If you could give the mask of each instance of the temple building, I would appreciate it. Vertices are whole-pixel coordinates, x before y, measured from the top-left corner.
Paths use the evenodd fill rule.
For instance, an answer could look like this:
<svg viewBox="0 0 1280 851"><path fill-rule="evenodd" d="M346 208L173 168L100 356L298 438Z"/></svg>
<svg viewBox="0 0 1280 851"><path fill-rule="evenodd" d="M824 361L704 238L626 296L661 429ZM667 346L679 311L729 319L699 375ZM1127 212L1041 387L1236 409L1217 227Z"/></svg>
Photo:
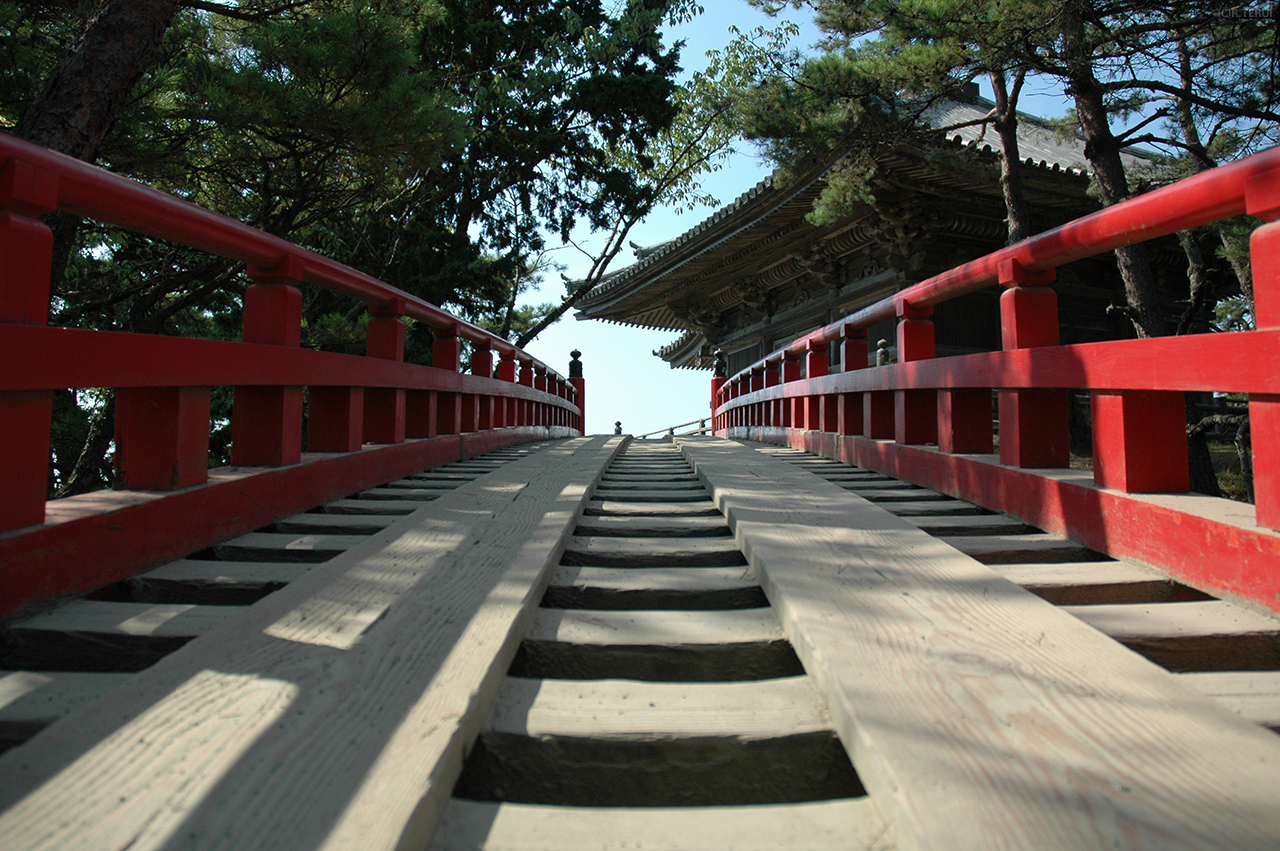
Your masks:
<svg viewBox="0 0 1280 851"><path fill-rule="evenodd" d="M937 142L962 153L940 168L927 145L899 146L878 158L871 203L862 204L833 225L815 226L805 219L841 156L814 161L811 168L785 185L771 175L696 226L666 242L636 250L636 263L609 275L578 303L577 319L596 319L675 332L677 338L654 354L676 368L711 368L717 348L725 352L730 375L798 336L933 275L1004 246L1007 233L995 130L976 124L995 104L977 95L976 86L956 99L942 102L929 119L934 128L957 127ZM1024 114L1019 123L1020 154L1024 159L1023 179L1034 232L1043 231L1099 208L1091 195L1082 141L1061 138L1047 122ZM1107 307L1126 303L1114 260L1108 255L1059 269L1057 283L1064 344L1133 336L1129 321ZM938 356L1000 349L998 294L994 288L946 302L935 309ZM1185 262L1173 241L1152 245L1152 263L1161 282L1185 291ZM869 332L869 347L896 339L890 322ZM1124 154L1130 173L1150 156L1131 149Z"/></svg>

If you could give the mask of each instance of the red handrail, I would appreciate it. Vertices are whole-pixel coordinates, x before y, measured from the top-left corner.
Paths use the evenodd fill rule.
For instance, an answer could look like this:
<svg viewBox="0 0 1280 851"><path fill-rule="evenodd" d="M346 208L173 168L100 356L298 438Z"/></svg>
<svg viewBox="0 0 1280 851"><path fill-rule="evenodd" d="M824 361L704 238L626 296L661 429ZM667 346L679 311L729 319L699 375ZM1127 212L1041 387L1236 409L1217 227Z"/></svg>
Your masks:
<svg viewBox="0 0 1280 851"><path fill-rule="evenodd" d="M1280 612L1280 462L1280 167L1280 149L1273 149L1123 202L943 272L797 339L728 378L712 379L713 424L718 435L786 443L893 475L1017 516L1032 525L1071 537L1103 552L1158 564L1173 576L1216 594L1241 597ZM1247 212L1267 222L1250 237L1256 331L1060 345L1056 296L1050 285L1059 265ZM1247 393L1256 506L1188 495L1189 486L1185 391ZM1000 305L1004 351L935 358L932 306L996 284L1005 286ZM1093 443L1092 474L1068 470L1070 390L1089 390ZM899 364L870 367L864 331L876 323L897 318ZM841 372L829 374L828 345L842 340ZM992 390L999 392L999 455L994 454Z"/></svg>

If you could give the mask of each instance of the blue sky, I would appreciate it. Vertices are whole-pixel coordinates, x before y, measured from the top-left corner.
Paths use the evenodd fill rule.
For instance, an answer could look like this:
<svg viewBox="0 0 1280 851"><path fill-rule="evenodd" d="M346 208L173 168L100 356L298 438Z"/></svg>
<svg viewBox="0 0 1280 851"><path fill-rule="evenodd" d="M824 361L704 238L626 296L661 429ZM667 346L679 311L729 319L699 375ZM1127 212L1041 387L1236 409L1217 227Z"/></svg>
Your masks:
<svg viewBox="0 0 1280 851"><path fill-rule="evenodd" d="M709 415L711 375L709 371L673 370L651 352L677 338L678 333L638 329L595 321L577 321L571 314L543 332L528 348L532 354L565 374L571 350L577 348L583 353L588 433L612 433L615 420L621 420L625 433L640 434ZM730 26L746 31L759 25L772 26L775 22L743 0L704 0L705 13L689 24L668 31L667 40L685 39L682 64L688 72L704 67L706 51L721 48L731 40ZM755 155L751 145L744 142L720 171L706 176L703 185L723 206L766 176L770 168ZM714 213L714 207L681 213L666 208L658 209L632 230L629 239L643 246L671 239ZM1028 89L1020 105L1023 111L1046 116L1062 115L1067 105L1059 87L1049 86ZM784 15L802 27L795 46L806 47L822 38L806 10L787 9ZM584 276L590 264L570 246L552 254L572 279ZM552 272L539 290L525 296L529 302L559 301L565 290L558 274ZM635 260L629 249L619 255L611 269L622 268Z"/></svg>

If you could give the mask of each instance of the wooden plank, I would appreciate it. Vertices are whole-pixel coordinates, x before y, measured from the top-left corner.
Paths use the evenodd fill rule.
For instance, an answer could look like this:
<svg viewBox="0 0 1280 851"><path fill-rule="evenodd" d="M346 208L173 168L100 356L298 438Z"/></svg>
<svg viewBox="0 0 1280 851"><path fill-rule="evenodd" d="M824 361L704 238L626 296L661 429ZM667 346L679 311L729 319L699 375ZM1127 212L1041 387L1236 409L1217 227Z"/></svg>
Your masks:
<svg viewBox="0 0 1280 851"><path fill-rule="evenodd" d="M593 499L588 505L586 512L587 516L616 515L657 517L662 516L713 516L722 517L718 509L706 499L690 502L655 502L651 503L600 499Z"/></svg>
<svg viewBox="0 0 1280 851"><path fill-rule="evenodd" d="M324 504L320 509L327 514L357 514L408 515L431 500L390 500L368 499L338 499Z"/></svg>
<svg viewBox="0 0 1280 851"><path fill-rule="evenodd" d="M1175 586L1168 577L1153 569L1120 561L1097 561L1091 562L1010 564L990 565L993 571L1056 605L1119 603L1149 603L1174 600Z"/></svg>
<svg viewBox="0 0 1280 851"><path fill-rule="evenodd" d="M696 609L751 608L767 606L767 600L749 567L606 568L604 567L561 567L553 574L543 601L544 606L555 608L603 609Z"/></svg>
<svg viewBox="0 0 1280 851"><path fill-rule="evenodd" d="M904 848L936 849L1149 847L1166 848L1274 849L1280 835L1280 739L1179 685L1169 674L943 543L840 488L732 441L681 439L682 448L714 492L809 674L814 677L860 776Z"/></svg>
<svg viewBox="0 0 1280 851"><path fill-rule="evenodd" d="M697 477L686 468L686 472L659 472L655 473L610 471L601 478L602 483L613 482L657 482L680 481L697 481Z"/></svg>
<svg viewBox="0 0 1280 851"><path fill-rule="evenodd" d="M159 604L78 600L65 604L50 612L22 620L9 626L0 637L0 667L16 669L79 671L139 671L180 648L192 639L210 632L243 612L244 608L233 606L199 606L188 604Z"/></svg>
<svg viewBox="0 0 1280 851"><path fill-rule="evenodd" d="M428 501L439 498L449 493L451 489L413 488L395 488L377 487L367 489L356 495L357 499L383 502L397 500Z"/></svg>
<svg viewBox="0 0 1280 851"><path fill-rule="evenodd" d="M1063 610L1172 671L1263 670L1280 668L1280 620L1224 601L1199 601L1136 605L1106 605L1066 606Z"/></svg>
<svg viewBox="0 0 1280 851"><path fill-rule="evenodd" d="M678 536L714 537L729 535L729 529L723 517L717 516L628 516L584 517L575 532L580 535L645 537Z"/></svg>
<svg viewBox="0 0 1280 851"><path fill-rule="evenodd" d="M292 562L253 562L189 560L183 559L157 568L126 581L129 597L133 602L162 603L183 603L203 605L249 605L267 594L278 590L311 569L312 564Z"/></svg>
<svg viewBox="0 0 1280 851"><path fill-rule="evenodd" d="M941 500L912 502L908 501L888 503L884 505L884 509L898 516L908 517L929 516L956 516L989 514L989 511L975 504L958 500L945 499Z"/></svg>
<svg viewBox="0 0 1280 851"><path fill-rule="evenodd" d="M109 691L127 681L130 675L126 673L99 673L32 671L0 671L0 752L25 742L46 727L96 701Z"/></svg>
<svg viewBox="0 0 1280 851"><path fill-rule="evenodd" d="M1197 692L1217 699L1243 718L1280 732L1280 671L1247 671L1243 672L1201 672L1178 674L1178 681Z"/></svg>
<svg viewBox="0 0 1280 851"><path fill-rule="evenodd" d="M729 537L650 538L606 537L586 536L575 534L566 545L562 563L568 565L657 567L662 566L730 566L746 563L735 542Z"/></svg>
<svg viewBox="0 0 1280 851"><path fill-rule="evenodd" d="M0 757L0 835L12 851L40 848L152 848L173 842L192 849L390 849L425 845L460 773L464 749L480 729L528 617L596 478L622 442L615 438L569 439L441 498L409 521L375 535L137 676L132 685L45 731L35 747L21 747Z"/></svg>
<svg viewBox="0 0 1280 851"><path fill-rule="evenodd" d="M1011 536L1039 533L1038 530L1018 520L1003 515L987 514L986 515L914 516L905 518L918 528L932 535L939 536Z"/></svg>
<svg viewBox="0 0 1280 851"><path fill-rule="evenodd" d="M678 480L673 477L665 477L656 480L636 481L627 481L615 479L602 479L600 486L600 491L635 491L639 492L656 491L704 491L704 486L695 478L687 480Z"/></svg>
<svg viewBox="0 0 1280 851"><path fill-rule="evenodd" d="M633 491L602 488L597 488L594 496L597 500L623 502L634 502L638 503L649 502L667 503L676 502L705 502L708 496L704 489L692 490L665 489L659 490Z"/></svg>
<svg viewBox="0 0 1280 851"><path fill-rule="evenodd" d="M797 675L804 672L781 633L775 616L770 609L738 609L707 611L628 611L540 609L535 615L510 671L515 676L566 679L630 679L671 682L755 680Z"/></svg>
<svg viewBox="0 0 1280 851"><path fill-rule="evenodd" d="M278 533L309 534L334 534L361 535L374 534L402 518L403 514L361 515L330 513L304 513L290 516L274 523L269 527L270 531Z"/></svg>
<svg viewBox="0 0 1280 851"><path fill-rule="evenodd" d="M954 498L939 492L925 489L893 488L886 489L869 487L867 488L841 488L846 490L855 491L862 498L872 502L881 503L899 502L910 503L935 500L942 501L949 501Z"/></svg>
<svg viewBox="0 0 1280 851"><path fill-rule="evenodd" d="M821 702L806 677L729 683L656 683L612 680L592 681L532 680L514 677L507 679L455 793L458 797L578 806L692 806L777 803L855 797L865 794L832 729Z"/></svg>
<svg viewBox="0 0 1280 851"><path fill-rule="evenodd" d="M604 808L566 807L453 800L431 847L432 851L599 851L626 848L659 849L697 848L701 851L776 851L780 849L804 849L808 851L892 851L889 829L869 797L813 803L742 807Z"/></svg>
<svg viewBox="0 0 1280 851"><path fill-rule="evenodd" d="M250 533L216 545L211 548L218 558L228 560L253 561L268 561L272 560L317 563L323 562L363 542L367 535L354 535Z"/></svg>
<svg viewBox="0 0 1280 851"><path fill-rule="evenodd" d="M1071 562L1095 560L1109 560L1106 556L1077 543L1056 535L1046 534L1027 534L1023 535L981 535L939 538L949 545L985 564L999 564L1041 562Z"/></svg>

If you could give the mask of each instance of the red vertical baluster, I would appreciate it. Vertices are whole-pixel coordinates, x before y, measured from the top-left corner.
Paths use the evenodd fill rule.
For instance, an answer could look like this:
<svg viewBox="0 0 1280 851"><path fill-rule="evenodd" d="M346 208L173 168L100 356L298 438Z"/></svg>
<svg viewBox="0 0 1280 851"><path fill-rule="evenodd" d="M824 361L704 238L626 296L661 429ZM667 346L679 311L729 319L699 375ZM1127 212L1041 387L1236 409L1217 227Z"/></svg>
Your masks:
<svg viewBox="0 0 1280 851"><path fill-rule="evenodd" d="M458 371L460 363L460 342L456 333L456 327L437 330L433 345L433 366L455 375ZM460 433L461 408L459 394L453 391L441 390L436 395L436 433L440 435L450 435ZM455 383L456 379L449 377L449 383Z"/></svg>
<svg viewBox="0 0 1280 851"><path fill-rule="evenodd" d="M715 361L711 386L711 396L712 434L717 433L724 428L722 416L716 413L718 408L722 403L723 389L728 381L727 374L727 361L723 350L717 349L715 353Z"/></svg>
<svg viewBox="0 0 1280 851"><path fill-rule="evenodd" d="M210 387L138 387L118 389L116 397L115 432L116 452L114 458L117 489L173 490L202 484L208 481L208 456L211 392Z"/></svg>
<svg viewBox="0 0 1280 851"><path fill-rule="evenodd" d="M301 452L302 388L298 386L271 386L248 385L234 387L232 426L232 463L238 466L282 466L298 463ZM263 270L250 266L247 271L253 283L245 293L243 342L296 348L300 345L302 296L295 285L303 281L304 269L300 258L289 256L273 270Z"/></svg>
<svg viewBox="0 0 1280 851"><path fill-rule="evenodd" d="M819 342L810 342L807 346L805 354L805 378L810 381L828 374L828 344L824 341ZM822 421L822 397L810 383L805 397L801 400L804 411L804 420L801 427L810 430L821 430L823 426Z"/></svg>
<svg viewBox="0 0 1280 851"><path fill-rule="evenodd" d="M57 176L21 161L8 160L0 173L0 276L0 324L47 325L52 251L52 233L37 217L57 207ZM3 496L0 500L0 531L43 523L48 482L52 412L52 390L0 392L0 480L3 484ZM18 364L9 364L12 369L35 368Z"/></svg>
<svg viewBox="0 0 1280 851"><path fill-rule="evenodd" d="M1250 181L1246 188L1246 206L1249 214L1263 219L1265 224L1255 230L1251 237L1251 257L1256 327L1260 330L1274 330L1280 327L1280 168ZM1252 448L1256 518L1259 525L1280 530L1280 394L1251 394L1249 398L1250 429Z"/></svg>
<svg viewBox="0 0 1280 851"><path fill-rule="evenodd" d="M502 395L496 399L494 428L502 428L509 427L515 424L514 413L515 401L508 396ZM499 357L499 361L496 372L496 379L503 382L515 383L516 374L516 361L514 351L501 351Z"/></svg>
<svg viewBox="0 0 1280 851"><path fill-rule="evenodd" d="M1068 391L1063 389L1028 389L1000 390L999 396L1000 434L1000 459L1003 464L1018 467L1066 468L1069 462ZM1054 271L1032 275L1013 259L1000 263L999 282L1008 288L1000 299L1003 342L1004 350L1057 345L1059 341L1059 325L1056 294L1048 285L1054 278Z"/></svg>
<svg viewBox="0 0 1280 851"><path fill-rule="evenodd" d="M406 396L404 388L366 388L364 403L364 436L369 442L383 444L403 443L406 435ZM405 338L405 327L402 319L405 309L404 303L398 303L386 308L370 307L371 316L367 331L366 356L400 362L404 360Z"/></svg>
<svg viewBox="0 0 1280 851"><path fill-rule="evenodd" d="M486 342L474 344L471 364L472 368L472 374L488 379L493 377L493 363L492 350L490 344ZM494 396L488 392L478 396L479 414L477 425L479 430L489 430L494 428L494 411L495 403Z"/></svg>
<svg viewBox="0 0 1280 851"><path fill-rule="evenodd" d="M928 444L937 442L937 392L932 389L901 389L894 391L895 441L901 444ZM915 308L900 298L896 305L899 318L897 334L899 364L934 358L935 354L935 334L932 319L933 307Z"/></svg>
<svg viewBox="0 0 1280 851"><path fill-rule="evenodd" d="M865 330L859 330L844 326L841 357L842 372L851 372L864 369L868 366L868 355ZM837 422L837 431L844 435L857 435L863 433L863 392L841 393Z"/></svg>
<svg viewBox="0 0 1280 851"><path fill-rule="evenodd" d="M519 383L523 386L530 388L534 387L534 369L532 359L528 357L519 357L520 368ZM521 399L518 404L519 417L518 426L529 426L534 424L534 402L527 399Z"/></svg>
<svg viewBox="0 0 1280 851"><path fill-rule="evenodd" d="M1094 461L1094 480L1098 485L1133 493L1186 492L1190 487L1186 419L1185 394L1181 392L1109 391L1094 391L1091 396Z"/></svg>
<svg viewBox="0 0 1280 851"><path fill-rule="evenodd" d="M803 400L800 396L783 399L782 418L782 427L802 427L803 417ZM784 386L800 379L801 367L800 354L788 350L783 353L781 380Z"/></svg>

